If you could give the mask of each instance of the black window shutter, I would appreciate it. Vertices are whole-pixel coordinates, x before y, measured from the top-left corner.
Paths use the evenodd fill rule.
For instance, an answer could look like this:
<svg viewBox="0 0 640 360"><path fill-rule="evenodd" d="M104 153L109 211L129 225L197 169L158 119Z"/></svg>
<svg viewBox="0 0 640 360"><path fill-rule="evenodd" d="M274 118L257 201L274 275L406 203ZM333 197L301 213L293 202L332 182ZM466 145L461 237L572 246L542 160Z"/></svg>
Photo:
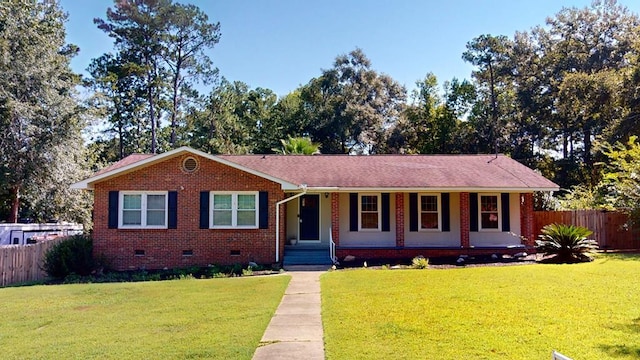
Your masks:
<svg viewBox="0 0 640 360"><path fill-rule="evenodd" d="M418 194L416 193L410 193L409 196L409 223L410 223L409 227L411 232L417 232L418 230Z"/></svg>
<svg viewBox="0 0 640 360"><path fill-rule="evenodd" d="M358 194L356 193L350 193L349 196L350 201L349 205L350 231L358 231Z"/></svg>
<svg viewBox="0 0 640 360"><path fill-rule="evenodd" d="M269 211L268 213L269 208L268 199L268 191L259 191L259 229L267 229L268 227Z"/></svg>
<svg viewBox="0 0 640 360"><path fill-rule="evenodd" d="M442 193L441 196L442 218L442 231L445 232L449 232L450 230L450 194L448 193Z"/></svg>
<svg viewBox="0 0 640 360"><path fill-rule="evenodd" d="M510 212L509 197L509 193L501 193L501 200L502 222L502 231L505 232L509 232L510 230Z"/></svg>
<svg viewBox="0 0 640 360"><path fill-rule="evenodd" d="M469 196L470 204L469 202L470 220L470 231L475 232L477 232L479 227L478 226L478 193L470 193Z"/></svg>
<svg viewBox="0 0 640 360"><path fill-rule="evenodd" d="M168 194L168 228L171 229L176 229L177 227L177 191L169 191Z"/></svg>
<svg viewBox="0 0 640 360"><path fill-rule="evenodd" d="M391 231L390 230L390 194L388 193L382 193L381 196L381 202L382 210L381 208L382 216L382 231L387 232Z"/></svg>
<svg viewBox="0 0 640 360"><path fill-rule="evenodd" d="M119 204L118 206L119 198L119 191L109 191L108 198L108 228L113 229L118 227L118 212Z"/></svg>
<svg viewBox="0 0 640 360"><path fill-rule="evenodd" d="M201 191L200 194L200 229L209 229L209 208L210 204L209 201L210 193L207 191Z"/></svg>

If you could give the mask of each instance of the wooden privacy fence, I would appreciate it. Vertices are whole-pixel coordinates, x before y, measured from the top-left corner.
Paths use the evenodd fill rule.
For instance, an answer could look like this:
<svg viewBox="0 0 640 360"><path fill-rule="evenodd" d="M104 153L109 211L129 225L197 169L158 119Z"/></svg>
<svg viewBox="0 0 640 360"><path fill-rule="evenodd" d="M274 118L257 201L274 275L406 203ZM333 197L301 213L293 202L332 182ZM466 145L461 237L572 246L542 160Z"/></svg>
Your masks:
<svg viewBox="0 0 640 360"><path fill-rule="evenodd" d="M5 286L13 284L42 280L46 278L46 274L41 268L46 252L52 247L63 239L63 236L59 238L43 241L34 244L26 245L20 245L0 246L0 286Z"/></svg>
<svg viewBox="0 0 640 360"><path fill-rule="evenodd" d="M610 212L595 210L580 210L576 211L542 211L534 212L534 232L536 239L545 225L553 223L558 223L585 227L594 232L592 238L597 241L600 249L640 249L640 242L638 228L632 229L627 225L628 215L620 212Z"/></svg>

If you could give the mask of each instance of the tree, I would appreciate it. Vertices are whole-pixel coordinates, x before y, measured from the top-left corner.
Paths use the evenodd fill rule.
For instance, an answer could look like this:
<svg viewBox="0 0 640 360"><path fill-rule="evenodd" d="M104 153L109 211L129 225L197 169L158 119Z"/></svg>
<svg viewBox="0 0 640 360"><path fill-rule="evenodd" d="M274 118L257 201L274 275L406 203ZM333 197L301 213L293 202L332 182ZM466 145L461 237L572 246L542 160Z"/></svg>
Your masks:
<svg viewBox="0 0 640 360"><path fill-rule="evenodd" d="M193 86L197 83L207 84L214 80L217 72L206 52L218 42L220 35L218 23L209 23L207 15L194 5L184 5L167 0L126 0L114 1L115 7L107 10L106 19L93 19L99 28L115 39L116 57L129 74L137 77L135 85L144 92L146 101L145 111L150 129L150 151L154 153L176 145L178 125L189 111L188 106L198 95ZM169 114L170 132L167 144L158 144L161 121L165 114Z"/></svg>
<svg viewBox="0 0 640 360"><path fill-rule="evenodd" d="M176 145L176 130L178 121L188 98L195 98L197 93L193 86L195 82L201 82L209 85L216 77L218 70L214 68L206 50L210 50L220 39L219 23L208 23L208 16L197 7L192 5L173 4L163 11L164 19L167 23L166 35L163 39L165 43L164 59L168 66L171 79L171 101L170 122L171 130L170 143L172 147Z"/></svg>
<svg viewBox="0 0 640 360"><path fill-rule="evenodd" d="M499 96L506 94L505 85L506 81L505 77L508 72L510 55L512 44L506 36L494 36L486 34L475 38L466 45L467 49L462 56L464 60L478 67L478 70L473 72L473 76L481 87L478 89L488 91L488 107L483 106L483 102L477 102L475 111L473 112L477 124L476 129L484 128L485 136L483 143L495 146L495 151L498 152L498 139L500 135L500 129L504 128L506 123L503 110L499 109Z"/></svg>
<svg viewBox="0 0 640 360"><path fill-rule="evenodd" d="M550 130L551 135L560 140L563 159L573 169L573 173L584 170L582 178L576 180L593 184L597 182L592 143L594 139L602 135L620 115L617 102L620 81L617 74L629 66L628 56L633 52L633 44L636 38L636 29L640 24L639 17L613 0L594 1L591 7L581 9L573 8L565 8L553 17L547 18L547 27L535 27L531 33L532 51L540 54L537 72L541 81L534 92L534 97L541 99L528 105L544 109L548 115L544 123Z"/></svg>
<svg viewBox="0 0 640 360"><path fill-rule="evenodd" d="M143 110L146 95L142 89L143 85L139 82L141 74L139 67L129 62L120 55L105 54L100 57L92 60L88 70L92 77L87 84L95 90L89 104L92 109L99 112L98 116L106 117L109 124L108 132L115 132L118 149L116 157L109 160L113 161L120 160L130 153L143 151L146 147L146 122L139 115Z"/></svg>
<svg viewBox="0 0 640 360"><path fill-rule="evenodd" d="M282 147L278 149L273 149L274 152L279 153L285 155L313 155L320 154L319 145L312 142L310 138L306 137L300 137L292 138L290 135L287 140L281 140Z"/></svg>
<svg viewBox="0 0 640 360"><path fill-rule="evenodd" d="M455 78L451 81L444 84L444 96L440 95L436 77L430 73L422 80L416 82L417 88L413 91L411 101L404 109L399 119L387 132L387 144L389 152L404 153L440 154L465 152L466 148L459 140L460 130L464 125L462 119L468 112L475 97L475 87L466 80L460 81Z"/></svg>
<svg viewBox="0 0 640 360"><path fill-rule="evenodd" d="M629 138L626 144L618 142L612 145L607 143L602 143L602 152L608 159L608 163L601 186L605 188L612 204L619 209L623 209L629 212L631 220L636 224L640 222L640 144L638 141L638 136L634 135Z"/></svg>
<svg viewBox="0 0 640 360"><path fill-rule="evenodd" d="M0 126L3 130L0 134L0 187L8 190L7 201L10 205L7 218L9 222L16 222L21 214L31 217L35 220L59 219L64 220L87 221L89 213L86 200L81 194L69 190L70 184L86 175L80 166L83 158L81 131L83 124L80 114L81 110L73 94L80 78L70 70L70 60L78 51L77 47L65 43L64 14L55 2L46 1L40 2L32 1L8 0L0 3Z"/></svg>
<svg viewBox="0 0 640 360"><path fill-rule="evenodd" d="M383 138L386 129L397 119L406 97L406 90L391 78L372 70L370 62L361 49L356 49L346 55L337 56L332 69L324 70L321 76L310 81L301 91L305 111L310 120L308 126L304 131L313 139L320 142L324 153L376 153L380 147L384 145Z"/></svg>

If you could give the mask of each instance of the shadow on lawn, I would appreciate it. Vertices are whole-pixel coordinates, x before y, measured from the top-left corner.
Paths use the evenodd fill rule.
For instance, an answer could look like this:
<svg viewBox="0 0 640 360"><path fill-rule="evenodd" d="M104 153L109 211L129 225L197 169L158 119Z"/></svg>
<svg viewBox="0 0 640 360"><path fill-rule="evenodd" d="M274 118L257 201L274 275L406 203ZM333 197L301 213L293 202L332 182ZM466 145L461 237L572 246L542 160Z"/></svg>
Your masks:
<svg viewBox="0 0 640 360"><path fill-rule="evenodd" d="M599 347L611 357L629 357L640 358L640 345L629 345L625 344L609 345L604 345L604 344ZM615 325L611 327L612 329L622 331L634 333L640 333L640 318L636 318L627 324L621 324Z"/></svg>
<svg viewBox="0 0 640 360"><path fill-rule="evenodd" d="M610 260L636 261L640 261L640 253L636 252L608 252L606 253L598 253L597 258L601 258L605 260L605 261Z"/></svg>

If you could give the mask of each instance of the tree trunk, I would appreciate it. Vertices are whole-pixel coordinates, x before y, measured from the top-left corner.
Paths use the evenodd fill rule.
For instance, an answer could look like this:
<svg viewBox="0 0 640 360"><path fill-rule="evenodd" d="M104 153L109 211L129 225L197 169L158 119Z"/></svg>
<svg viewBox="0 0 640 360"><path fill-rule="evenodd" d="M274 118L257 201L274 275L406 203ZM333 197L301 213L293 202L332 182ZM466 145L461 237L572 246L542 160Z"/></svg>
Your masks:
<svg viewBox="0 0 640 360"><path fill-rule="evenodd" d="M180 72L182 64L180 56L177 62L172 86L173 86L172 102L171 125L171 129L170 144L172 148L175 147L176 137L176 130L177 124L176 124L178 108L178 96L180 81Z"/></svg>
<svg viewBox="0 0 640 360"><path fill-rule="evenodd" d="M147 92L149 107L149 114L151 125L151 153L154 154L156 153L156 126L153 95L152 82L152 78L151 73L148 73L148 80L147 78L148 84Z"/></svg>
<svg viewBox="0 0 640 360"><path fill-rule="evenodd" d="M10 195L11 197L11 210L9 216L10 217L6 220L10 223L17 223L18 221L20 202L20 187L17 185L13 187L12 186Z"/></svg>

